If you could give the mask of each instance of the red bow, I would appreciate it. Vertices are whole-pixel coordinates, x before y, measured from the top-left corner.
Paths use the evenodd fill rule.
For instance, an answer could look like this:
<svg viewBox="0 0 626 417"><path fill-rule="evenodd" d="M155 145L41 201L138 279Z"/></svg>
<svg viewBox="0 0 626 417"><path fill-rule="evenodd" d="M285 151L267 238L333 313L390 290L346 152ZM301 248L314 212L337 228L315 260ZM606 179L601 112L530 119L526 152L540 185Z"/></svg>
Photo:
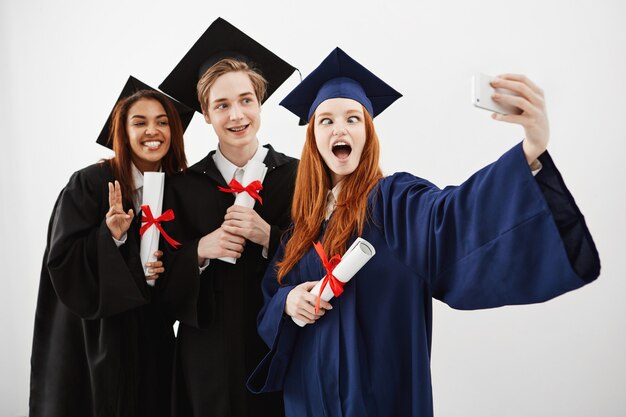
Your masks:
<svg viewBox="0 0 626 417"><path fill-rule="evenodd" d="M337 265L341 260L341 256L337 254L332 257L328 260L320 242L313 243L313 245L318 254L327 273L322 282L315 306L315 312L318 313L322 294L326 285L329 284L334 296L337 297L342 294L345 283L337 279L332 272Z"/></svg>
<svg viewBox="0 0 626 417"><path fill-rule="evenodd" d="M218 186L219 191L233 193L237 193L246 192L254 199L258 201L262 204L262 199L258 193L259 190L260 192L263 188L262 183L258 180L253 181L245 187L235 179L232 179L228 185L231 188L226 188Z"/></svg>
<svg viewBox="0 0 626 417"><path fill-rule="evenodd" d="M160 223L170 221L176 218L172 209L168 210L156 219L152 215L150 207L147 205L142 205L141 208L143 213L142 218L143 223L139 233L142 237L146 230L153 225L159 230L161 234L172 247L176 248L181 245L181 244L170 237L163 229Z"/></svg>

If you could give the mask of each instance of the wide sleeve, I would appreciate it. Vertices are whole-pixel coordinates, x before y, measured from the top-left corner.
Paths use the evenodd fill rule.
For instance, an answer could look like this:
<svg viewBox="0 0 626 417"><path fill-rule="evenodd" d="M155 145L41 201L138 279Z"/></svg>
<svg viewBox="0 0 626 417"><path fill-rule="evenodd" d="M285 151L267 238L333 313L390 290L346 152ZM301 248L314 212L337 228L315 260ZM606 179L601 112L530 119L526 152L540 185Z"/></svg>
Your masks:
<svg viewBox="0 0 626 417"><path fill-rule="evenodd" d="M290 359L291 353L298 335L297 326L284 312L286 299L290 291L296 286L298 281L298 265L285 276L282 285L277 284L276 263L282 259L284 254L284 242L278 249L276 255L267 270L262 282L262 289L264 300L264 304L258 315L257 325L259 334L270 349L268 353L263 359L248 379L247 386L251 392L256 393L275 391L282 389L285 375Z"/></svg>
<svg viewBox="0 0 626 417"><path fill-rule="evenodd" d="M149 291L144 279L138 252L138 243L133 234L129 233L127 242L118 249L114 242L104 219L108 206L106 181L102 172L105 168L94 166L74 174L59 197L53 217L47 266L55 292L63 304L74 313L83 318L92 319L107 317L149 303Z"/></svg>
<svg viewBox="0 0 626 417"><path fill-rule="evenodd" d="M541 302L579 287L596 278L599 272L599 258L584 220L548 154L543 158L544 168L536 178L532 176L519 143L495 162L479 171L462 184L441 190L428 182L407 174L397 174L382 181L374 199L374 219L379 222L388 244L402 261L430 285L433 296L455 308L472 309Z"/></svg>

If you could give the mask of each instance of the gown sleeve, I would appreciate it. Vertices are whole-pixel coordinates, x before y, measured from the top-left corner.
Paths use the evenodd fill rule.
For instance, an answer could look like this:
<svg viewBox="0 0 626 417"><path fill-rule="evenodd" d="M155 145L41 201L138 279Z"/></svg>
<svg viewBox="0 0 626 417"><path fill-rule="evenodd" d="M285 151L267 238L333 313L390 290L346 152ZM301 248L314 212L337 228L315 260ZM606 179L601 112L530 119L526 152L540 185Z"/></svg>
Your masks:
<svg viewBox="0 0 626 417"><path fill-rule="evenodd" d="M82 318L89 319L103 318L149 303L149 291L146 284L138 252L138 237L129 232L127 242L118 249L114 242L104 219L108 208L108 192L105 168L98 164L74 174L59 197L53 217L47 266L54 289L62 303L71 311Z"/></svg>
<svg viewBox="0 0 626 417"><path fill-rule="evenodd" d="M433 296L458 309L473 309L541 302L584 285L597 277L600 269L598 254L583 217L547 152L541 159L544 169L534 178L528 166L520 143L494 163L480 170L461 185L440 190L429 182L404 173L383 179L375 196L374 218L378 220L388 244L404 264L430 285Z"/></svg>

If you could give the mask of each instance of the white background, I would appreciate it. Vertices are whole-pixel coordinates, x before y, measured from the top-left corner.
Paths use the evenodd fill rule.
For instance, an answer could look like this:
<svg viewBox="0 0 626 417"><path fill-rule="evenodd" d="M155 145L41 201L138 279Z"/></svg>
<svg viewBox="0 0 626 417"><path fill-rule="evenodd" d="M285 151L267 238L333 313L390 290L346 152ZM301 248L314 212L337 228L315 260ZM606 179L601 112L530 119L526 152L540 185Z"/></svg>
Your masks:
<svg viewBox="0 0 626 417"><path fill-rule="evenodd" d="M0 167L1 284L0 297L0 416L20 416L28 414L29 367L34 311L48 219L55 199L72 172L111 154L94 142L128 75L132 74L155 88L214 19L221 15L307 74L337 45L405 95L375 121L382 146L382 166L387 174L404 169L441 185L458 184L476 170L494 160L522 138L522 128L492 121L489 113L470 106L470 77L475 70L487 73L519 72L527 74L545 90L552 130L550 151L584 214L602 257L602 274L594 284L544 304L473 312L455 311L436 301L432 363L435 411L438 416L626 416L626 297L624 238L626 234L624 139L626 84L626 7L621 1L466 1L462 0L394 2L321 1L306 4L301 1L147 1L83 1L3 0L0 4L0 129L2 140ZM297 157L305 134L293 115L276 104L299 80L296 74L264 105L260 140ZM189 162L196 162L217 144L212 130L197 114L185 136Z"/></svg>

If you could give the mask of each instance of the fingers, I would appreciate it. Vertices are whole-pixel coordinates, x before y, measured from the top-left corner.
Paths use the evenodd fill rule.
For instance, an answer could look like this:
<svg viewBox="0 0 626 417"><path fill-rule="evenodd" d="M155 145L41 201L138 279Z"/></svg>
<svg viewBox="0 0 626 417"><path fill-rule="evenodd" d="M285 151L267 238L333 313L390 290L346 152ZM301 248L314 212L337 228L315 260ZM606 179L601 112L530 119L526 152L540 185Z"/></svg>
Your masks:
<svg viewBox="0 0 626 417"><path fill-rule="evenodd" d="M146 267L148 267L148 268L147 272L151 274L160 274L164 273L165 269L160 261L157 262L147 263L146 262Z"/></svg>
<svg viewBox="0 0 626 417"><path fill-rule="evenodd" d="M114 187L112 183L110 182L108 182L108 186L109 194L108 193L109 204L110 210L109 211L113 208L115 204L115 200Z"/></svg>
<svg viewBox="0 0 626 417"><path fill-rule="evenodd" d="M117 206L118 204L121 210L122 203L122 199L121 186L117 180L115 182L115 200Z"/></svg>
<svg viewBox="0 0 626 417"><path fill-rule="evenodd" d="M544 100L543 91L540 89L524 76L515 76L520 78L518 79L511 79L497 78L492 81L491 84L494 88L509 90L524 98L534 105L539 107L544 105ZM504 91L501 96L509 96ZM525 82L531 83L529 85Z"/></svg>
<svg viewBox="0 0 626 417"><path fill-rule="evenodd" d="M326 310L331 310L333 305L323 300L320 301L320 308L318 312L315 311L315 305L317 298L317 294L310 293L310 290L316 285L317 281L312 281L308 282L304 282L293 289L288 295L285 307L285 312L289 315L310 324L314 322L324 315Z"/></svg>
<svg viewBox="0 0 626 417"><path fill-rule="evenodd" d="M230 257L239 258L244 249L245 244L245 240L243 237L230 233L222 227L200 239L198 246L198 256L202 258L214 259L224 257Z"/></svg>
<svg viewBox="0 0 626 417"><path fill-rule="evenodd" d="M157 260L161 258L163 256L163 252L159 250L158 249L155 253L154 251L154 255L157 259Z"/></svg>
<svg viewBox="0 0 626 417"><path fill-rule="evenodd" d="M497 113L493 113L492 118L499 121L516 124L523 124L525 119L524 120L524 116L518 115L505 115Z"/></svg>
<svg viewBox="0 0 626 417"><path fill-rule="evenodd" d="M538 95L543 96L543 90L534 83L534 82L524 75L520 74L503 74L496 77L506 80L516 81L524 84L530 88L534 93Z"/></svg>

